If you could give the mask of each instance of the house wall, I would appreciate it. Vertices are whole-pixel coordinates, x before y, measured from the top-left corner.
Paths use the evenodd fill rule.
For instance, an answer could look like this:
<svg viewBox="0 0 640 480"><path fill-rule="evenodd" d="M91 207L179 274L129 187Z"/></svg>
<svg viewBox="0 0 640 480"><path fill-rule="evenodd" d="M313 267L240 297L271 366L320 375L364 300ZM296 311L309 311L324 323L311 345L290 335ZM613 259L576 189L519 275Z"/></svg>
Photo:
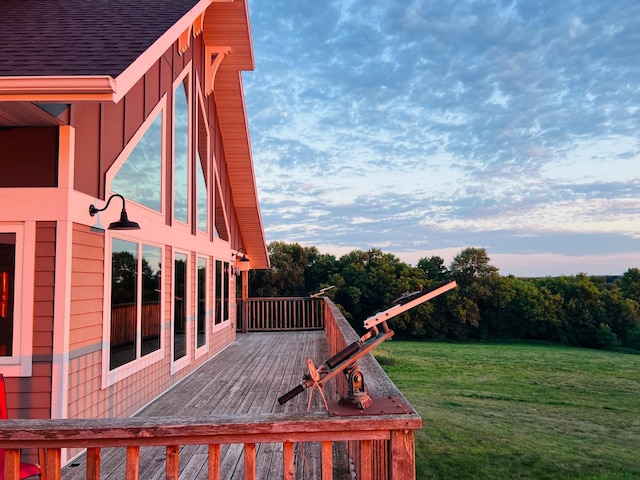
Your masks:
<svg viewBox="0 0 640 480"><path fill-rule="evenodd" d="M0 129L0 173L0 188L21 187L57 187L58 127L15 127L6 129Z"/></svg>
<svg viewBox="0 0 640 480"><path fill-rule="evenodd" d="M220 325L209 324L207 348L196 351L196 301L197 255L205 255L210 263L208 279L213 286L216 258L229 262L231 244L212 238L202 240L198 232L184 232L156 239L155 244L163 247L162 279L163 291L162 358L130 373L119 376L113 383L105 382L104 349L110 349L106 335L110 314L106 309L109 275L103 271L110 267L109 232L94 232L88 225L74 224L72 238L71 294L67 399L67 417L74 418L119 417L131 415L206 362L235 340L235 308L231 305L231 320ZM168 110L171 109L174 82L187 64L203 50L202 36L192 39L192 45L185 54L179 56L176 44L162 56L118 104L73 104L71 108L71 123L76 128L75 147L74 189L94 197L105 197L107 172L160 100L166 95ZM171 336L173 257L175 247L189 255L189 274L188 363L172 372L172 340ZM221 138L212 97L208 97L204 104L209 123L210 152L214 155L222 194L222 202L229 218L229 237L233 242L239 231L233 209ZM196 92L205 76L202 61L192 63L193 118L197 121ZM171 153L171 114L165 124L166 151ZM165 182L169 190L172 183L171 168L167 168ZM236 278L231 276L230 295L234 299ZM209 174L210 195L213 199L213 174ZM170 213L165 217L164 228L173 222ZM171 198L168 194L165 211L171 212ZM208 301L213 309L213 298Z"/></svg>
<svg viewBox="0 0 640 480"><path fill-rule="evenodd" d="M36 226L36 238L35 263L37 272L34 281L34 291L32 373L31 377L5 377L7 393L8 414L10 418L50 418L51 412L51 367L53 347L53 308L56 222L38 222Z"/></svg>

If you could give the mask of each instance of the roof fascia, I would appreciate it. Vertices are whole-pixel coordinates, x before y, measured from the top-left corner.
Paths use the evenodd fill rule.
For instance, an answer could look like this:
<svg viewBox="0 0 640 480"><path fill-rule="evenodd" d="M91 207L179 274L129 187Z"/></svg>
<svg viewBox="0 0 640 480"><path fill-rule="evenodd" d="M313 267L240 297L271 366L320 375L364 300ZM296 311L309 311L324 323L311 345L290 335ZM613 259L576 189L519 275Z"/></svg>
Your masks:
<svg viewBox="0 0 640 480"><path fill-rule="evenodd" d="M55 101L91 100L100 101L111 100L116 91L116 82L111 76L50 76L46 77L36 76L18 76L14 77L0 77L0 94L2 101L28 101L32 102Z"/></svg>

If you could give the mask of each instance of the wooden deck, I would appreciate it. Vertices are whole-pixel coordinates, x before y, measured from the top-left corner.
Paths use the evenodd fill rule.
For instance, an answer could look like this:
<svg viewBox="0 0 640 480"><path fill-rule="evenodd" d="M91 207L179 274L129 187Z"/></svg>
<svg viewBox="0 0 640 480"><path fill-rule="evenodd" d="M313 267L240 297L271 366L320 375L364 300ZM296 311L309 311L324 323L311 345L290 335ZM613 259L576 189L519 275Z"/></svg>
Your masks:
<svg viewBox="0 0 640 480"><path fill-rule="evenodd" d="M137 416L144 417L156 417L167 416L197 418L215 415L257 415L281 412L302 413L307 411L307 391L283 406L277 404L277 398L298 384L307 368L306 362L309 357L317 364L321 364L330 356L324 331L304 332L238 334L238 340L172 389L143 409ZM186 480L207 479L207 445L184 445L179 450L180 478ZM283 478L283 443L258 444L256 454L259 479ZM296 444L295 451L296 478L320 478L320 459L321 445L317 443ZM142 447L140 451L139 469L141 479L161 479L166 477L166 447ZM244 479L243 446L239 444L222 445L220 452L220 479ZM101 455L101 479L125 479L126 461L126 448L103 448ZM346 445L334 447L334 479L350 478L347 460ZM66 480L84 479L86 459L84 455L63 469L62 478ZM323 411L322 401L317 393L313 396L312 411ZM328 397L334 397L332 384L325 391Z"/></svg>

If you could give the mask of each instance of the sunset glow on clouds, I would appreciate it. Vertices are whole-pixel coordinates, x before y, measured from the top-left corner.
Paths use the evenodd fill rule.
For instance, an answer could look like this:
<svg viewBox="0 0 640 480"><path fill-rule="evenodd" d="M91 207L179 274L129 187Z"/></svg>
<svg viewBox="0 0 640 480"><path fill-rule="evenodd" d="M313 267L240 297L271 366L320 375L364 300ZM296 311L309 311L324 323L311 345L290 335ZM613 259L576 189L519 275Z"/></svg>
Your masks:
<svg viewBox="0 0 640 480"><path fill-rule="evenodd" d="M640 266L640 114L640 5L633 1L466 1L454 2L374 0L367 1L301 2L249 0L256 70L243 74L255 169L267 241L299 242L339 256L353 249L380 248L414 265L420 257L439 255L448 260L465 246L484 247L501 273L521 275L592 274L620 274L632 266Z"/></svg>

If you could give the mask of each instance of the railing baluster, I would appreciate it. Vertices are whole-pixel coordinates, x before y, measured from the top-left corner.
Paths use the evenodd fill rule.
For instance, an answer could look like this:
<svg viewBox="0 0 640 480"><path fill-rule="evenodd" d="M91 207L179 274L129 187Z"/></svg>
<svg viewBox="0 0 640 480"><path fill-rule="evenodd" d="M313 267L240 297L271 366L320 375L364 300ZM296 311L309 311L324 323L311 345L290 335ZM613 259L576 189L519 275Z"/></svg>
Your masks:
<svg viewBox="0 0 640 480"><path fill-rule="evenodd" d="M295 474L294 465L294 443L290 442L285 442L283 445L283 480L294 480L294 472Z"/></svg>
<svg viewBox="0 0 640 480"><path fill-rule="evenodd" d="M20 450L12 449L7 449L4 453L5 456L4 461L4 476L5 480L19 480Z"/></svg>
<svg viewBox="0 0 640 480"><path fill-rule="evenodd" d="M364 440L360 442L360 472L359 480L372 480L372 470L373 466L372 463L373 459L372 452L372 440Z"/></svg>
<svg viewBox="0 0 640 480"><path fill-rule="evenodd" d="M138 480L139 476L139 454L140 446L127 446L126 461L126 480Z"/></svg>
<svg viewBox="0 0 640 480"><path fill-rule="evenodd" d="M101 452L100 448L93 447L87 449L86 480L100 480L100 470Z"/></svg>
<svg viewBox="0 0 640 480"><path fill-rule="evenodd" d="M331 441L322 441L322 468L321 466L322 473L322 480L331 480L333 476L332 447L333 445Z"/></svg>
<svg viewBox="0 0 640 480"><path fill-rule="evenodd" d="M220 451L220 445L218 444L208 445L208 480L220 480L220 460L221 456Z"/></svg>
<svg viewBox="0 0 640 480"><path fill-rule="evenodd" d="M244 446L244 456L245 480L256 480L256 447L255 443L246 443Z"/></svg>
<svg viewBox="0 0 640 480"><path fill-rule="evenodd" d="M166 447L166 480L178 480L179 476L179 445L171 445Z"/></svg>
<svg viewBox="0 0 640 480"><path fill-rule="evenodd" d="M47 448L45 454L45 471L47 480L60 480L61 476L61 448Z"/></svg>

